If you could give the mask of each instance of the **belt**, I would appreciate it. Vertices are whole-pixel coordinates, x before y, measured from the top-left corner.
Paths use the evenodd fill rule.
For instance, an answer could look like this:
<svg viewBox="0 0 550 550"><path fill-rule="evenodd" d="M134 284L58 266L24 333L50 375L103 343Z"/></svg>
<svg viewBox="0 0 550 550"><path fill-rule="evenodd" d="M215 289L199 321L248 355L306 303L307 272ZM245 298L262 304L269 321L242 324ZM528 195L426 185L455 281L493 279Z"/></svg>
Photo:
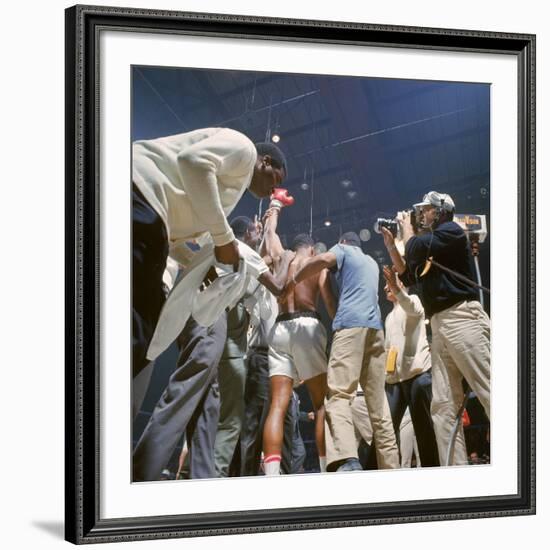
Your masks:
<svg viewBox="0 0 550 550"><path fill-rule="evenodd" d="M300 311L284 313L278 315L275 322L287 321L295 319L304 317L315 318L321 320L319 314L315 311L311 311Z"/></svg>
<svg viewBox="0 0 550 550"><path fill-rule="evenodd" d="M250 348L255 352L260 353L267 353L269 349L267 346L254 346Z"/></svg>

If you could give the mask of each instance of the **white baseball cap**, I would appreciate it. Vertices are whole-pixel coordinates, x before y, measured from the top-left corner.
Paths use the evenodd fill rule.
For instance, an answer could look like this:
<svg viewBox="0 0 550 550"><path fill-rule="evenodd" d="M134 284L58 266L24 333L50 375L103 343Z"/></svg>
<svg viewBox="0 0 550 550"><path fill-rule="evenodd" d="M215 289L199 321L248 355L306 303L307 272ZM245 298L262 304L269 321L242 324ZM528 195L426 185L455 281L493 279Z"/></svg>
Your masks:
<svg viewBox="0 0 550 550"><path fill-rule="evenodd" d="M455 204L453 200L449 194L441 193L435 191L431 191L424 196L422 202L414 204L413 206L415 210L420 208L424 206L432 206L439 207L449 212L453 212L455 209Z"/></svg>

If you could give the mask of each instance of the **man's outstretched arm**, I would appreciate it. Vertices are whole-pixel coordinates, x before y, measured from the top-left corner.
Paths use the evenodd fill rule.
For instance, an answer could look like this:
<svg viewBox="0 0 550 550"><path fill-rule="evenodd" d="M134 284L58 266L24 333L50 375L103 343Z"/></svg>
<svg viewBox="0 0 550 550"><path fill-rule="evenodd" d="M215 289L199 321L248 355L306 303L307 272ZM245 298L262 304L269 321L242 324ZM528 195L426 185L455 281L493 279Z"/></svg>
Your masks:
<svg viewBox="0 0 550 550"><path fill-rule="evenodd" d="M321 271L319 279L319 284L321 296L325 305L328 314L331 319L335 318L337 307L337 301L332 288L328 268Z"/></svg>
<svg viewBox="0 0 550 550"><path fill-rule="evenodd" d="M283 297L286 297L294 288L300 282L320 272L324 269L330 269L337 265L337 259L335 254L331 252L327 252L313 257L306 261L287 283L284 290Z"/></svg>
<svg viewBox="0 0 550 550"><path fill-rule="evenodd" d="M294 281L296 284L318 273L324 269L331 269L337 265L337 259L335 254L329 251L315 256L309 259L294 276Z"/></svg>
<svg viewBox="0 0 550 550"><path fill-rule="evenodd" d="M290 251L283 251L278 267L274 273L267 271L262 274L257 280L276 296L280 296L284 290L288 275L289 266L295 255L295 253Z"/></svg>
<svg viewBox="0 0 550 550"><path fill-rule="evenodd" d="M280 208L269 208L264 215L264 237L261 250L260 251L260 255L265 256L267 253L274 261L283 256L284 249L276 231L277 229L280 212Z"/></svg>

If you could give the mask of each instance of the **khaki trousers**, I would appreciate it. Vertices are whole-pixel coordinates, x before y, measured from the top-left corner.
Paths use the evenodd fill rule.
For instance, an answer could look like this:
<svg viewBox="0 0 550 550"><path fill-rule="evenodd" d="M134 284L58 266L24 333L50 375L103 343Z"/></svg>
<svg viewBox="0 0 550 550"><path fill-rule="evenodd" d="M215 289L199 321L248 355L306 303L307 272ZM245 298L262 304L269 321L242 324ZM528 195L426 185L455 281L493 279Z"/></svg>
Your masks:
<svg viewBox="0 0 550 550"><path fill-rule="evenodd" d="M490 320L478 301L464 301L432 316L431 323L433 337L432 346L432 390L433 394L431 408L441 465L445 465L451 434L457 414L464 397L462 381L464 377L484 408L490 419ZM467 464L467 455L462 424L458 431L449 465Z"/></svg>
<svg viewBox="0 0 550 550"><path fill-rule="evenodd" d="M351 403L352 415L355 433L356 447L358 448L363 439L368 446L372 445L373 436L373 432L364 395L356 395ZM390 415L389 404L386 413Z"/></svg>
<svg viewBox="0 0 550 550"><path fill-rule="evenodd" d="M379 468L399 468L399 455L393 426L390 415L384 414L388 408L385 390L385 360L384 335L382 330L363 328L351 328L335 331L328 366L328 394L326 404L326 416L329 432L327 439L327 465L346 459L358 457L358 452L352 413L352 405L359 381L364 390L367 408L371 421Z"/></svg>

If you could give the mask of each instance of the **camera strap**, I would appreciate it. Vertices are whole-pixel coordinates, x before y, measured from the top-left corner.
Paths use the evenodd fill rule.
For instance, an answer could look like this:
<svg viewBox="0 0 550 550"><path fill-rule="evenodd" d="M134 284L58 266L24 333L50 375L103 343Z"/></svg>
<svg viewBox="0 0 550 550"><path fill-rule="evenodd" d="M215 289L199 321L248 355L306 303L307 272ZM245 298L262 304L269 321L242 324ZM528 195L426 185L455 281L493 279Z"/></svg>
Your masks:
<svg viewBox="0 0 550 550"><path fill-rule="evenodd" d="M431 256L426 262L426 264L420 276L421 277L425 275L429 270L432 264L433 265L446 272L452 275L470 286L480 289L489 294L490 294L490 289L471 280L465 276L441 264L433 259Z"/></svg>

